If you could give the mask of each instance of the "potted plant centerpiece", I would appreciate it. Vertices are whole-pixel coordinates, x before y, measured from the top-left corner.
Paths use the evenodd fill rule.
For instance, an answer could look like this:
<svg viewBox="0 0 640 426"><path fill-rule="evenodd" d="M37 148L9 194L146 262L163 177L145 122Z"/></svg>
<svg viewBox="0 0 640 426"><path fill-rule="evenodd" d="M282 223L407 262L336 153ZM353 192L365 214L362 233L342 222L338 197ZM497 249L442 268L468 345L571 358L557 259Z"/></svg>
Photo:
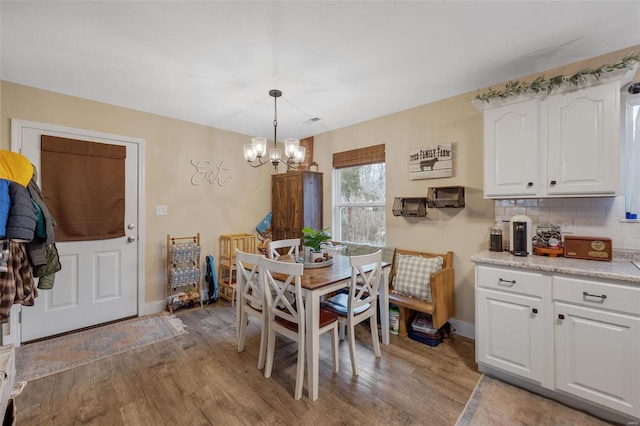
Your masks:
<svg viewBox="0 0 640 426"><path fill-rule="evenodd" d="M328 232L329 228L325 228L317 231L307 227L302 229L303 236L302 239L302 243L304 251L305 261L307 263L312 263L316 261L316 259L324 257L321 251L321 244L325 241L331 239L331 234Z"/></svg>

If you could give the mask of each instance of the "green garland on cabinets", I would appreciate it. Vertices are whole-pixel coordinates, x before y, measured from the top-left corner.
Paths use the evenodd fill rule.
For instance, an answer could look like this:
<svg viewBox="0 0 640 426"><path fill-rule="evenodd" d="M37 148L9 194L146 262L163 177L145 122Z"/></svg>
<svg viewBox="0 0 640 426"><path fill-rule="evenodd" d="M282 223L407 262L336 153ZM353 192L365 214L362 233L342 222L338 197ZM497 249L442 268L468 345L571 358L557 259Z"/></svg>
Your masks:
<svg viewBox="0 0 640 426"><path fill-rule="evenodd" d="M545 92L548 94L558 87L565 86L578 86L586 82L592 78L599 79L603 74L618 70L632 67L634 63L640 62L640 53L631 52L618 62L611 64L606 64L596 68L584 68L572 75L568 76L559 75L554 76L547 80L542 74L530 83L519 81L510 81L506 83L504 90L495 90L490 87L485 93L478 93L474 99L482 101L489 102L493 99L503 99L528 93L538 93Z"/></svg>

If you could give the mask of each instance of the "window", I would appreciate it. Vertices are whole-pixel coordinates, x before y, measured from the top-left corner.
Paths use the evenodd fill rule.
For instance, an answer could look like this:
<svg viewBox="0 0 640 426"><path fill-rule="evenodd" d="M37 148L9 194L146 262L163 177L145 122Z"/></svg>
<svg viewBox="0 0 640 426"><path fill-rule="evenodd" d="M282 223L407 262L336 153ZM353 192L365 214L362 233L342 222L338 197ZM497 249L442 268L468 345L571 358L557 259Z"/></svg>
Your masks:
<svg viewBox="0 0 640 426"><path fill-rule="evenodd" d="M386 239L386 212L384 144L335 154L333 163L334 169L334 199L333 232L334 238L345 241L378 245L385 245Z"/></svg>
<svg viewBox="0 0 640 426"><path fill-rule="evenodd" d="M640 217L640 94L626 96L626 155L622 157L628 162L624 165L626 170L625 205L625 209L628 219L638 219L631 216L634 214Z"/></svg>

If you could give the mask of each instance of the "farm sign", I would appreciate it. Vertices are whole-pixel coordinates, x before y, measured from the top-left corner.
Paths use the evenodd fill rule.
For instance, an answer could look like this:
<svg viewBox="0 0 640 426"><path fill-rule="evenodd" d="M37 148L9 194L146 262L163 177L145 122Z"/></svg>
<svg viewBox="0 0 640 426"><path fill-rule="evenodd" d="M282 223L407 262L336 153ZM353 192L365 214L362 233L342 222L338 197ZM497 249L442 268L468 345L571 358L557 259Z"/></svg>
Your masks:
<svg viewBox="0 0 640 426"><path fill-rule="evenodd" d="M453 158L452 151L452 143L411 149L409 151L409 175L411 180L452 177L452 162Z"/></svg>

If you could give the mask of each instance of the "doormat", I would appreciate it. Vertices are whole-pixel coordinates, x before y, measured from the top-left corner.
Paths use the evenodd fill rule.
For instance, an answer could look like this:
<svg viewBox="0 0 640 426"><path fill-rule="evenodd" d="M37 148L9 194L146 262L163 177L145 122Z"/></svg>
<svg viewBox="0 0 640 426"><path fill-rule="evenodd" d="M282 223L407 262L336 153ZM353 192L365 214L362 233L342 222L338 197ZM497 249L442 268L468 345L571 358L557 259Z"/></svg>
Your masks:
<svg viewBox="0 0 640 426"><path fill-rule="evenodd" d="M576 410L560 403L485 375L483 375L479 380L477 385L458 420L455 426L486 425L565 425L598 426L610 424L581 411Z"/></svg>
<svg viewBox="0 0 640 426"><path fill-rule="evenodd" d="M94 362L111 356L129 351L172 338L179 335L187 333L184 323L178 318L167 313L160 313L114 323L53 338L24 345L16 348L16 381L31 381Z"/></svg>

